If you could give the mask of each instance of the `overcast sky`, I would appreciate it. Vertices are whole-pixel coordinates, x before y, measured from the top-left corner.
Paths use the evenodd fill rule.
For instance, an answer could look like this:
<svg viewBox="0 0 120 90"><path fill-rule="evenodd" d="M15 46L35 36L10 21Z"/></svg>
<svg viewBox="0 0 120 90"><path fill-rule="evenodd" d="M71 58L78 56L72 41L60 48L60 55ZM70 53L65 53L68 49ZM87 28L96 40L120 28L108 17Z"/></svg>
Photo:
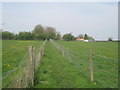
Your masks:
<svg viewBox="0 0 120 90"><path fill-rule="evenodd" d="M66 33L71 33L71 32L76 36L80 34L84 34L86 33L96 39L108 39L108 37L113 37L113 39L117 39L118 37L118 3L116 2L102 2L104 3L98 2L55 2L35 2L28 3L22 2L5 2L7 3L2 3L2 16L3 14L2 21L3 29L16 33L20 32L21 31L29 31L33 30L35 25L40 24L44 25L45 26L50 26L55 27L57 31L59 31L62 35ZM0 6L1 8L1 4Z"/></svg>

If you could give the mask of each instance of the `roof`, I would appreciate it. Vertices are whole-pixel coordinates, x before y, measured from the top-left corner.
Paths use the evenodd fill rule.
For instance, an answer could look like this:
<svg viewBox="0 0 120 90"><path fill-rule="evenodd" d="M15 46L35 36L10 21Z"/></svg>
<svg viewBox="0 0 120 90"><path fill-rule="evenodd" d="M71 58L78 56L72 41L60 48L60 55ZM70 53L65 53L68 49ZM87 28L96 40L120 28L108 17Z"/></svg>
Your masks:
<svg viewBox="0 0 120 90"><path fill-rule="evenodd" d="M83 38L78 38L75 40L80 40L81 41L85 39Z"/></svg>

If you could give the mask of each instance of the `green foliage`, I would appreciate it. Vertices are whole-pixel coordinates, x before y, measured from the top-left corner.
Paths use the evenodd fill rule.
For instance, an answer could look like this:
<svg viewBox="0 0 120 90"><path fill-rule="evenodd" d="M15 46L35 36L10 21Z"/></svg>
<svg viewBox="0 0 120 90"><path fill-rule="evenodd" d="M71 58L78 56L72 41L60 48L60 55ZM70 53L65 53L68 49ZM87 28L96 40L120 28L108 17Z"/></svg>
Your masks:
<svg viewBox="0 0 120 90"><path fill-rule="evenodd" d="M3 31L5 32L2 32L2 39L5 40L10 40L14 39L15 35L12 33L7 31Z"/></svg>
<svg viewBox="0 0 120 90"><path fill-rule="evenodd" d="M41 25L36 25L33 31L33 33L37 35L38 34L43 34L45 30L43 26Z"/></svg>
<svg viewBox="0 0 120 90"><path fill-rule="evenodd" d="M35 35L34 38L36 40L44 40L45 39L45 35L44 37L45 34L44 34L45 30L43 26L41 25L36 25L33 31L31 32Z"/></svg>
<svg viewBox="0 0 120 90"><path fill-rule="evenodd" d="M54 39L58 40L62 38L61 37L60 33L56 32L56 29L52 27L49 26L45 27L41 26L43 25L36 25L33 31L32 32L28 31L30 32L20 32L17 34L16 35L12 33L7 31L3 32L2 31L2 35L0 33L0 38L2 36L2 39L5 40L43 40L48 39L52 39L56 40Z"/></svg>
<svg viewBox="0 0 120 90"><path fill-rule="evenodd" d="M74 37L74 40L78 39L76 38L78 37Z"/></svg>
<svg viewBox="0 0 120 90"><path fill-rule="evenodd" d="M51 39L56 40L61 40L63 38L65 41L72 41L76 39L77 38L84 38L86 40L94 40L93 37L89 36L86 34L85 35L81 34L77 37L74 37L71 33L65 34L64 34L62 38L60 33L61 32L57 32L55 28L50 26L43 27L42 25L36 25L33 31L32 32L28 31L30 32L20 32L17 34L16 35L12 33L7 31L3 32L2 33L3 36L2 37L3 40L42 40L49 39L47 40Z"/></svg>
<svg viewBox="0 0 120 90"><path fill-rule="evenodd" d="M88 40L90 40L94 41L94 38L90 36L88 36Z"/></svg>
<svg viewBox="0 0 120 90"><path fill-rule="evenodd" d="M62 38L60 33L57 33L55 41L56 40L61 40L61 38Z"/></svg>
<svg viewBox="0 0 120 90"><path fill-rule="evenodd" d="M84 36L85 35L82 34L78 35L77 39L78 38L84 38Z"/></svg>
<svg viewBox="0 0 120 90"><path fill-rule="evenodd" d="M33 33L29 32L20 32L17 36L16 34L16 39L21 40L33 40L35 35Z"/></svg>
<svg viewBox="0 0 120 90"><path fill-rule="evenodd" d="M55 39L57 37L56 34L56 29L52 27L48 27L50 26L46 27L46 29L45 34L47 39Z"/></svg>
<svg viewBox="0 0 120 90"><path fill-rule="evenodd" d="M92 40L93 42L94 38L86 34L83 36L85 40Z"/></svg>
<svg viewBox="0 0 120 90"><path fill-rule="evenodd" d="M73 41L75 39L73 35L72 36L70 32L69 34L65 34L63 35L63 39L66 41Z"/></svg>
<svg viewBox="0 0 120 90"><path fill-rule="evenodd" d="M85 41L86 40L88 40L88 35L86 33L84 36Z"/></svg>

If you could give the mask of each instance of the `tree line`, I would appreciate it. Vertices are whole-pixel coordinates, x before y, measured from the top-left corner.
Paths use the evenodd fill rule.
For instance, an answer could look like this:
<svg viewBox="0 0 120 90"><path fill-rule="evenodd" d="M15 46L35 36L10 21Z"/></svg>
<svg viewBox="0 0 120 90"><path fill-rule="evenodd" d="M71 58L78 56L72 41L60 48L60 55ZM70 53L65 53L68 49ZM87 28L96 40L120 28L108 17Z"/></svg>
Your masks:
<svg viewBox="0 0 120 90"><path fill-rule="evenodd" d="M47 40L51 39L56 40L61 40L72 41L77 39L78 38L82 38L86 40L94 40L94 38L90 36L89 36L86 34L82 35L84 34L81 34L76 37L73 35L71 34L73 33L68 33L63 35L63 36L59 33L61 32L57 32L55 28L50 26L45 26L47 27L40 25L36 25L34 29L34 30L28 32L26 31L20 32L17 34L12 33L8 31L3 31L2 34L2 39L5 40L42 40L49 39Z"/></svg>
<svg viewBox="0 0 120 90"><path fill-rule="evenodd" d="M5 40L39 40L52 39L57 40L61 38L61 36L59 32L58 33L54 27L52 27L48 26L44 27L41 25L36 25L34 29L34 30L27 32L26 31L20 32L17 34L12 33L8 31L6 31L2 32L2 39Z"/></svg>
<svg viewBox="0 0 120 90"><path fill-rule="evenodd" d="M94 41L94 38L86 34L81 34L76 37L70 33L66 34L64 34L63 37L64 40L69 41L73 41L77 39L77 38L86 40L90 40Z"/></svg>

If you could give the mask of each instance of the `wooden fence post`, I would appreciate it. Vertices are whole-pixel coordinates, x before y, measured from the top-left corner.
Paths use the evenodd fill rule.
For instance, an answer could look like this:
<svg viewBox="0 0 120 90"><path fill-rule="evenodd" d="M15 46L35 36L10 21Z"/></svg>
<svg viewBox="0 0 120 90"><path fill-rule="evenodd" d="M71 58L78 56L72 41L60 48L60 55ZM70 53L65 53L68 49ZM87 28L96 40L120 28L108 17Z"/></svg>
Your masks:
<svg viewBox="0 0 120 90"><path fill-rule="evenodd" d="M34 76L35 78L35 74L36 64L35 66L36 62L36 50L34 46L33 51L33 59L34 57L33 62L33 85L35 85L35 79Z"/></svg>
<svg viewBox="0 0 120 90"><path fill-rule="evenodd" d="M43 44L42 56L44 56L44 54L45 42Z"/></svg>
<svg viewBox="0 0 120 90"><path fill-rule="evenodd" d="M32 80L30 80L32 84L32 87L34 85L33 80L33 46L29 46L29 56L30 64L29 71L28 71L30 75L30 79Z"/></svg>
<svg viewBox="0 0 120 90"><path fill-rule="evenodd" d="M41 45L40 48L40 54L39 63L40 65L42 57L43 51L43 45Z"/></svg>
<svg viewBox="0 0 120 90"><path fill-rule="evenodd" d="M92 58L92 54L93 56L92 51L91 49L89 52L89 58L90 70L90 79L93 83L93 78L94 80L93 75L93 69Z"/></svg>

